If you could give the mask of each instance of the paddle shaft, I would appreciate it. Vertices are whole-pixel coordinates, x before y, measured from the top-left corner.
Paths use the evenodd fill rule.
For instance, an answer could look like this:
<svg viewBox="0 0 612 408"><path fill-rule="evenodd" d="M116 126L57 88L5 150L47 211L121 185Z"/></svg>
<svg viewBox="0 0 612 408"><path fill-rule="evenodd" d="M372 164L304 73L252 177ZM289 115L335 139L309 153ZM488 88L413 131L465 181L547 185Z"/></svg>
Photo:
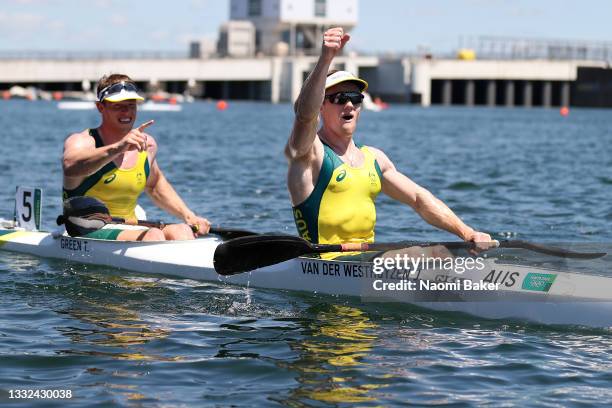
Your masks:
<svg viewBox="0 0 612 408"><path fill-rule="evenodd" d="M261 235L256 236L237 238L226 242L218 246L215 252L214 259L215 268L220 275L232 275L283 262L303 255L333 252L347 252L386 251L412 247L428 247L440 245L450 249L476 249L477 245L473 242L417 242L413 241L394 243L349 243L336 245L322 244L313 244L299 237L283 235ZM517 240L515 241L493 241L491 247L518 248L560 257L580 259L594 259L607 255L603 253L586 253L570 251L565 249L537 244Z"/></svg>
<svg viewBox="0 0 612 408"><path fill-rule="evenodd" d="M116 224L137 225L146 227L163 229L166 225L172 225L159 220L147 220L127 219L116 217L111 217L111 222ZM209 233L219 235L225 238L231 239L246 236L251 236L258 235L257 233L249 231L210 226ZM193 232L197 233L200 228L196 225L189 225Z"/></svg>
<svg viewBox="0 0 612 408"><path fill-rule="evenodd" d="M310 245L314 253L337 252L370 251L382 251L414 246L435 246L440 245L450 249L476 249L476 243L472 242L460 242L453 241L449 242L411 242L383 244L372 244L364 243L332 245L316 244ZM585 259L593 259L603 257L607 253L589 253L577 252L557 247L533 243L521 240L505 240L501 241L493 241L493 247L517 249L524 249L548 255L566 258Z"/></svg>
<svg viewBox="0 0 612 408"><path fill-rule="evenodd" d="M92 226L90 220L95 220L104 224L98 227L94 227L94 229L102 228L106 224L113 224L139 225L151 228L163 228L168 224L162 221L147 221L134 219L127 219L116 217L111 217L107 206L101 201L93 197L78 196L70 198L64 202L64 214L59 216L57 220L58 225L67 224L67 229L70 233L69 225L76 225L68 220L72 219L84 221L81 227L72 227L72 231L71 235L76 236L83 235L78 229L83 227L91 230ZM236 229L230 229L218 227L211 227L209 232L220 236L225 240L242 237L258 235L257 233L249 231ZM197 233L200 228L196 225L190 225L193 232Z"/></svg>
<svg viewBox="0 0 612 408"><path fill-rule="evenodd" d="M304 253L304 255L311 253L344 252L384 251L402 248L418 246L432 246L439 245L444 246L449 249L473 249L477 245L473 242L458 242L454 241L450 242L424 242L408 241L410 242L388 243L359 243L329 244L311 244L309 247L309 251ZM498 247L501 243L497 241L493 241L497 244L493 247Z"/></svg>
<svg viewBox="0 0 612 408"><path fill-rule="evenodd" d="M165 221L155 220L146 220L130 219L126 219L118 217L111 217L110 222L108 223L131 225L135 225L142 226L150 228L156 228L163 229L166 225L171 225L164 222ZM196 225L190 225L190 227L194 233L198 233L199 227ZM211 232L213 232L213 227L211 227Z"/></svg>

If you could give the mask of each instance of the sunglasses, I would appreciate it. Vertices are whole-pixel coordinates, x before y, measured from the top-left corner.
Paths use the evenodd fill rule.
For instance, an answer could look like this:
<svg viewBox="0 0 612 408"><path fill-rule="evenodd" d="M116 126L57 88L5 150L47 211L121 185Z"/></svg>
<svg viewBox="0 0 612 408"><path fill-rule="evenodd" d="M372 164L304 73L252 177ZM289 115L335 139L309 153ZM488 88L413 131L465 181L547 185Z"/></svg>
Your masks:
<svg viewBox="0 0 612 408"><path fill-rule="evenodd" d="M111 85L104 88L98 93L98 101L103 101L107 96L112 95L119 93L123 90L130 92L140 93L135 84L127 82L122 81Z"/></svg>
<svg viewBox="0 0 612 408"><path fill-rule="evenodd" d="M325 95L325 99L327 99L334 104L343 105L350 101L353 105L357 105L361 104L364 98L364 95L358 92L337 92L329 95Z"/></svg>

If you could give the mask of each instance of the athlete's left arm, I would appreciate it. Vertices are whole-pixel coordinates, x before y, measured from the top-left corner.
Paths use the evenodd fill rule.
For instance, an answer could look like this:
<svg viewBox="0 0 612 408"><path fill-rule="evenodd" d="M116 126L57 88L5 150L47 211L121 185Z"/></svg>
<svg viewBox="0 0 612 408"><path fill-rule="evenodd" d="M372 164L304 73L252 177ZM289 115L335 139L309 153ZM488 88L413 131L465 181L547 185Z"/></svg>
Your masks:
<svg viewBox="0 0 612 408"><path fill-rule="evenodd" d="M198 226L198 235L203 235L209 232L210 226L210 222L206 219L198 216L192 211L188 207L167 179L158 164L156 159L157 151L157 144L153 138L148 135L148 145L147 149L150 166L150 170L145 190L155 205L169 213L183 220L186 224Z"/></svg>
<svg viewBox="0 0 612 408"><path fill-rule="evenodd" d="M488 234L477 231L467 225L445 204L426 189L419 185L397 170L395 166L385 153L378 149L369 147L374 153L382 173L382 191L392 198L408 205L414 209L425 221L432 225L452 233L464 240L480 243L490 242L491 238Z"/></svg>

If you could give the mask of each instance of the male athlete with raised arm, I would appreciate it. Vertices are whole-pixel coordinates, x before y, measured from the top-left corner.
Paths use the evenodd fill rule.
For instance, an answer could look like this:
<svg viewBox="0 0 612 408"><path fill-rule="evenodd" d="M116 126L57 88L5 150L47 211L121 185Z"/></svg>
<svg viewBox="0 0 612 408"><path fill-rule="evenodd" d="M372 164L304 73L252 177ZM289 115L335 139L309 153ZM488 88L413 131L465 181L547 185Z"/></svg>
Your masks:
<svg viewBox="0 0 612 408"><path fill-rule="evenodd" d="M363 93L369 84L346 71L328 72L332 63L351 37L339 27L325 31L321 54L315 67L305 82L295 105L295 122L284 152L289 163L288 174L288 187L292 202L295 221L300 236L314 243L331 244L374 241L374 231L376 219L375 199L380 191L412 208L428 223L457 235L463 240L475 242L480 249L486 249L492 237L468 226L440 200L396 169L390 159L379 149L358 144L353 140L362 107ZM322 122L319 127L319 115Z"/></svg>

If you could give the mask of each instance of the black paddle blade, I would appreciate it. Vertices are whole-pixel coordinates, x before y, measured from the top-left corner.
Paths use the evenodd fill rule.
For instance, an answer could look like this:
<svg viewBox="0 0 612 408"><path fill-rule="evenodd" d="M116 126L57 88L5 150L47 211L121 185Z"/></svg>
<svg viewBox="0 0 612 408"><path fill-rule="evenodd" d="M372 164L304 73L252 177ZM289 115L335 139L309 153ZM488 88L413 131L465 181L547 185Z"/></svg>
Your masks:
<svg viewBox="0 0 612 408"><path fill-rule="evenodd" d="M232 275L253 270L262 267L272 265L310 253L314 252L312 246L306 241L298 237L283 235L259 235L257 236L249 236L233 239L221 244L216 248L214 256L214 267L218 274L223 275Z"/></svg>
<svg viewBox="0 0 612 408"><path fill-rule="evenodd" d="M210 227L210 233L220 236L222 239L227 240L243 237L250 236L255 236L260 234L250 231L236 229L232 229L219 227Z"/></svg>
<svg viewBox="0 0 612 408"><path fill-rule="evenodd" d="M586 252L577 252L552 246L537 244L520 240L515 240L511 241L500 241L500 247L526 249L532 251L558 257L580 259L594 259L603 257L607 255L607 253Z"/></svg>

